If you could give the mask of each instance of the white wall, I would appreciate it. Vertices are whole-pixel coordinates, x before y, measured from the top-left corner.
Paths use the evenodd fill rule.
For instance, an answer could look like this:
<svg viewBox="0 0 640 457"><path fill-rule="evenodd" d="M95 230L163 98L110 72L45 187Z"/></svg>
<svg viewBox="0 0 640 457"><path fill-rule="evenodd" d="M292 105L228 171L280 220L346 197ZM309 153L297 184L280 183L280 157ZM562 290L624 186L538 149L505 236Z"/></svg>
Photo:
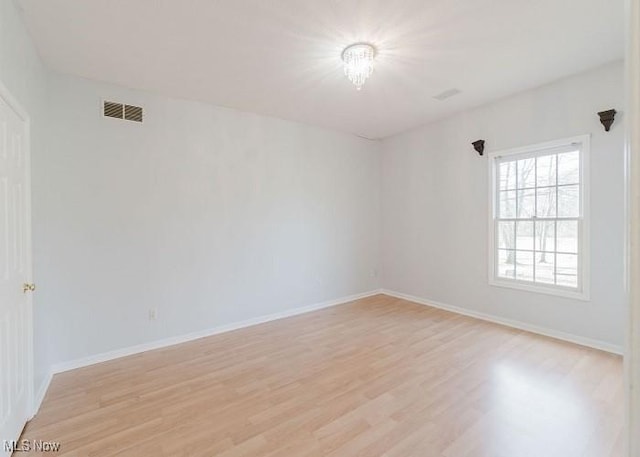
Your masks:
<svg viewBox="0 0 640 457"><path fill-rule="evenodd" d="M47 72L40 60L33 44L24 25L19 11L12 0L0 0L0 80L29 115L31 122L31 148L32 157L45 155L46 145L46 96ZM38 299L34 296L34 327L36 342L34 379L36 392L41 385L49 372L49 362L46 357L46 352L37 349L44 347L39 337L46 324L46 319L41 312Z"/></svg>
<svg viewBox="0 0 640 457"><path fill-rule="evenodd" d="M611 108L624 109L622 63L615 63L456 116L385 140L383 144L382 173L382 252L382 283L384 288L462 308L617 345L623 344L626 311L623 280L624 198L624 131L621 113L609 134L604 131L595 112ZM478 156L469 142L485 138L489 152L588 133L592 134L591 169L591 300L587 302L488 286L488 195L487 158Z"/></svg>
<svg viewBox="0 0 640 457"><path fill-rule="evenodd" d="M51 132L48 154L38 157L39 167L47 170L34 183L34 197L40 212L37 260L39 288L49 324L47 337L51 363L55 364L107 351L218 326L379 288L379 143L286 121L165 97L56 74L50 78ZM143 125L100 117L101 98L142 105L146 111ZM158 308L158 321L149 321L148 310Z"/></svg>

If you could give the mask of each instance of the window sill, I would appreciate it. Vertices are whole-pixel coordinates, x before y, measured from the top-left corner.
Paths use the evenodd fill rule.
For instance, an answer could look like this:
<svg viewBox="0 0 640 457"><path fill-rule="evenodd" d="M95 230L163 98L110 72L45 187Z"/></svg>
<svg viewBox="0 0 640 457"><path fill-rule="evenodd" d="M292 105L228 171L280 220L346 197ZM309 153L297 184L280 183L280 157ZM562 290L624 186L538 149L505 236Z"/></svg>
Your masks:
<svg viewBox="0 0 640 457"><path fill-rule="evenodd" d="M513 280L492 278L488 281L491 286L498 287L507 288L530 292L548 295L552 295L567 298L584 301L590 301L590 297L588 291L584 290L575 290L552 286L548 287L542 285Z"/></svg>

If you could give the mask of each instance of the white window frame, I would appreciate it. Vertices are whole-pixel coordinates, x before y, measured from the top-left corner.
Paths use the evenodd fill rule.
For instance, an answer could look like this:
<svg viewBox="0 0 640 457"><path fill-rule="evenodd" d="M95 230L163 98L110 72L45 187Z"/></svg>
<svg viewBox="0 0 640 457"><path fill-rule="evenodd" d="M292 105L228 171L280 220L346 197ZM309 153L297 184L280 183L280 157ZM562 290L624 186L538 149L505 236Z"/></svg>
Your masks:
<svg viewBox="0 0 640 457"><path fill-rule="evenodd" d="M583 135L506 150L492 152L488 153L489 181L489 285L499 287L503 287L588 301L590 297L590 193L590 169L589 165L590 145L590 135ZM578 236L578 289L555 285L548 285L521 280L498 277L497 272L497 241L496 226L497 206L496 202L498 189L497 176L497 160L505 157L538 153L547 150L570 146L576 144L580 144L580 220Z"/></svg>

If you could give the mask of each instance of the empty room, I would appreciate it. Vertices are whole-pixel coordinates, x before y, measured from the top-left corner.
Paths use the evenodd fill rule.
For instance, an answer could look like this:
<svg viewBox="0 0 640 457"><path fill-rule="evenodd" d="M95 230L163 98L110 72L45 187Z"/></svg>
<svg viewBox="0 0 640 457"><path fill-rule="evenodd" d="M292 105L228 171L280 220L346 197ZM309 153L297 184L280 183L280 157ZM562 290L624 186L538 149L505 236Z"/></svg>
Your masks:
<svg viewBox="0 0 640 457"><path fill-rule="evenodd" d="M0 456L126 457L640 457L640 0L0 0Z"/></svg>

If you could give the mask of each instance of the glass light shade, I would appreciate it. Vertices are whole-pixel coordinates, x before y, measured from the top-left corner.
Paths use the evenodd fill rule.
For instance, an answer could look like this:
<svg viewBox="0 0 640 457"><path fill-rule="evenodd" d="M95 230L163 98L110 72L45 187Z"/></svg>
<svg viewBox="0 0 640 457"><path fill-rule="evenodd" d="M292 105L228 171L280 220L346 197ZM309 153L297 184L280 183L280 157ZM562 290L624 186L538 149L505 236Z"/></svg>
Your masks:
<svg viewBox="0 0 640 457"><path fill-rule="evenodd" d="M360 43L349 46L342 52L342 59L344 63L344 68L345 74L356 87L357 90L360 90L373 71L376 52L374 47L365 43Z"/></svg>

